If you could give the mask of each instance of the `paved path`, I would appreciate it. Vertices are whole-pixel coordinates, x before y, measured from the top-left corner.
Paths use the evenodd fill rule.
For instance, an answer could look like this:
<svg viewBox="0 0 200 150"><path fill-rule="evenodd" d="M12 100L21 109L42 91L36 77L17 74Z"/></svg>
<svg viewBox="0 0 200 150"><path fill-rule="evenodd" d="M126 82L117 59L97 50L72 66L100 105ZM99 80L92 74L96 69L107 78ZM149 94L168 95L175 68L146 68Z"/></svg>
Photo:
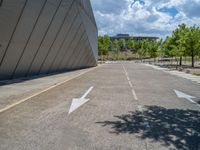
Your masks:
<svg viewBox="0 0 200 150"><path fill-rule="evenodd" d="M72 80L47 91L1 113L0 114L0 150L27 150L31 149L38 150L53 150L57 149L62 150L157 150L165 150L169 149L186 150L200 150L200 107L196 104L200 103L200 85L190 81L141 64L126 64L106 64ZM183 98L178 98L174 90L175 90L191 95L195 103ZM72 100L82 105L69 114L70 107L72 106Z"/></svg>
<svg viewBox="0 0 200 150"><path fill-rule="evenodd" d="M167 68L163 68L158 66L147 64L145 64L145 65L153 68L157 70L161 70L172 75L174 75L187 79L197 83L200 84L200 76L195 76L197 75L190 74L183 72L182 72L175 70L171 70Z"/></svg>
<svg viewBox="0 0 200 150"><path fill-rule="evenodd" d="M0 112L4 111L20 103L29 99L34 96L42 93L45 91L55 87L66 82L75 78L91 70L96 69L94 68L88 68L90 69L85 69L73 71L65 73L58 74L40 77L30 78L24 78L11 80L3 81L0 82Z"/></svg>

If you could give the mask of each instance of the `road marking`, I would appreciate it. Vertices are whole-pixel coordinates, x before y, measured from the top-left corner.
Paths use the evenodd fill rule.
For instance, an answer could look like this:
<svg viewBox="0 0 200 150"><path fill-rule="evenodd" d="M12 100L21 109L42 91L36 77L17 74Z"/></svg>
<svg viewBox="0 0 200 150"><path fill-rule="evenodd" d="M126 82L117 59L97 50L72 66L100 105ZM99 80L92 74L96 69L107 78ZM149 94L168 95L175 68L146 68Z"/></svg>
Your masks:
<svg viewBox="0 0 200 150"><path fill-rule="evenodd" d="M134 89L132 89L132 93L134 97L135 100L138 100L138 98Z"/></svg>
<svg viewBox="0 0 200 150"><path fill-rule="evenodd" d="M87 91L81 98L85 98L93 89L95 87L90 87Z"/></svg>
<svg viewBox="0 0 200 150"><path fill-rule="evenodd" d="M131 82L132 81L128 81L129 84L132 89L133 87L133 86Z"/></svg>
<svg viewBox="0 0 200 150"><path fill-rule="evenodd" d="M200 107L200 104L199 104L193 100L191 100L197 98L193 96L192 96L177 90L174 90L174 91L176 94L178 98L184 98L191 102L191 103L195 104Z"/></svg>
<svg viewBox="0 0 200 150"><path fill-rule="evenodd" d="M81 98L74 98L72 101L68 114L70 114L77 109L90 100L85 98L88 96L87 95L92 91L94 87L90 87L86 92Z"/></svg>
<svg viewBox="0 0 200 150"><path fill-rule="evenodd" d="M148 120L145 118L145 113L144 115L142 104L141 106L139 102L138 99L139 100L133 87L133 86L132 82L131 82L127 71L123 64L122 63L123 69L124 71L128 82L131 89L131 93L132 93L134 99L137 100L137 104L138 109L141 113L143 121L142 120L142 124L145 128L145 131L143 132L149 132L151 130L150 127ZM146 150L148 146L148 142L146 141L145 140L146 148Z"/></svg>
<svg viewBox="0 0 200 150"><path fill-rule="evenodd" d="M143 112L142 106L140 105L138 105L138 108L140 112Z"/></svg>
<svg viewBox="0 0 200 150"><path fill-rule="evenodd" d="M128 74L123 64L123 69L125 72L126 76L128 76Z"/></svg>
<svg viewBox="0 0 200 150"><path fill-rule="evenodd" d="M68 79L62 82L58 83L55 85L51 86L46 89L32 95L28 97L18 101L19 102L17 102L5 107L6 108L1 109L0 112L1 113L18 105L28 100L44 93L52 89L65 83L69 81L77 78L93 70L97 68L97 67L90 69L84 72L74 76L74 77Z"/></svg>
<svg viewBox="0 0 200 150"><path fill-rule="evenodd" d="M127 71L123 64L122 63L123 69L124 71L127 79L130 87L131 89L132 94L135 100L138 100L138 98L135 91L133 87L133 85L130 79Z"/></svg>

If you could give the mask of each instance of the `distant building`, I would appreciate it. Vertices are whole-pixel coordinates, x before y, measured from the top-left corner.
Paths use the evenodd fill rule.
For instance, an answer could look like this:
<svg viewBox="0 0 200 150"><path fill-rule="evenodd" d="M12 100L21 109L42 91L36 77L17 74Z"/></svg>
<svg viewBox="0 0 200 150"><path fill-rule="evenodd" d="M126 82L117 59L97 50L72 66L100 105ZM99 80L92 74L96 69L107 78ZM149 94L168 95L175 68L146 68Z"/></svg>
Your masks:
<svg viewBox="0 0 200 150"><path fill-rule="evenodd" d="M151 41L154 40L158 40L159 38L158 37L146 36L133 36L132 39L136 41L147 40Z"/></svg>
<svg viewBox="0 0 200 150"><path fill-rule="evenodd" d="M119 40L125 39L127 41L130 39L137 41L146 40L150 40L148 41L154 40L158 40L159 38L158 37L148 36L131 36L128 34L118 34L115 36L110 37L112 42L113 41L116 39Z"/></svg>

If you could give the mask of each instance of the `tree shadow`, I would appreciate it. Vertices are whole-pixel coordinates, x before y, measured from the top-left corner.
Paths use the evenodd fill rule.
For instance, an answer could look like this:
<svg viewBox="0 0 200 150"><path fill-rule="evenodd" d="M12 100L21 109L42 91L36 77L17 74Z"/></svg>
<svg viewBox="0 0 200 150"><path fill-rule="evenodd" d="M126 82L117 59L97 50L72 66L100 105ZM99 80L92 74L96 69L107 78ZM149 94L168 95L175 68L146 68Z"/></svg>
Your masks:
<svg viewBox="0 0 200 150"><path fill-rule="evenodd" d="M197 99L196 101L199 105L200 103L200 99Z"/></svg>
<svg viewBox="0 0 200 150"><path fill-rule="evenodd" d="M138 138L145 139L150 139L153 141L159 142L167 146L172 146L178 149L185 150L200 150L200 111L190 110L171 109L167 109L163 107L153 106L146 106L143 112L138 111L132 112L119 116L114 116L116 121L109 121L97 122L98 124L102 124L103 127L108 126L112 129L110 133L119 134L127 133L130 134L139 134Z"/></svg>

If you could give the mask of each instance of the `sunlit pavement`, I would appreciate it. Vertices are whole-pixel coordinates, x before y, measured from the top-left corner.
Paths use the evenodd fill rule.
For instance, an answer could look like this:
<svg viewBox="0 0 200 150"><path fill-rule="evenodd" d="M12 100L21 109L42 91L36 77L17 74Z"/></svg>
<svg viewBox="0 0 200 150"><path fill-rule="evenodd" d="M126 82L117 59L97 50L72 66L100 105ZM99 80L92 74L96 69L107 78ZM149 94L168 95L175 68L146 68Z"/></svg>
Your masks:
<svg viewBox="0 0 200 150"><path fill-rule="evenodd" d="M168 150L200 150L200 84L167 73L141 64L120 62L115 64L109 63L88 72L76 78L45 92L7 110L0 113L0 150L27 150L31 149L38 150L96 150Z"/></svg>

